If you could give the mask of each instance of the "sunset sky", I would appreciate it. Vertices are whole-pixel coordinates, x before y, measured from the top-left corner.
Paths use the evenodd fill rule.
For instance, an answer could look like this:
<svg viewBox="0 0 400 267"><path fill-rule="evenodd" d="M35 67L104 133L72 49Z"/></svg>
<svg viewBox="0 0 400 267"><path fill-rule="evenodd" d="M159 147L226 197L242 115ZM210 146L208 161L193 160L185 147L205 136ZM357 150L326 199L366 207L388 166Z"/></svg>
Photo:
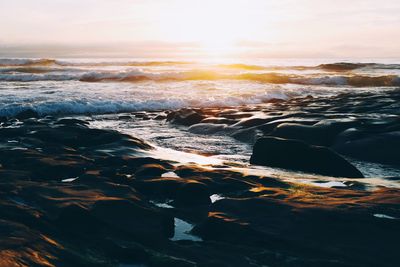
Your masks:
<svg viewBox="0 0 400 267"><path fill-rule="evenodd" d="M164 57L210 55L214 54L257 57L400 57L400 0L206 0L200 1L178 0L3 0L0 3L0 56L25 56L29 54L43 56L44 52L51 55L87 56L91 55L147 57Z"/></svg>

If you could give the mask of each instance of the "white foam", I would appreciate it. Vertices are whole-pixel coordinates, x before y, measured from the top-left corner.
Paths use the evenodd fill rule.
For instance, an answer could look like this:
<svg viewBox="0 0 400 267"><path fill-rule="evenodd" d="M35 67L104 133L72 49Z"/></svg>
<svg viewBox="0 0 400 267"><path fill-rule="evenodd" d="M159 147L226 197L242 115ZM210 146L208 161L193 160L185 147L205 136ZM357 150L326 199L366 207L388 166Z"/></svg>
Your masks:
<svg viewBox="0 0 400 267"><path fill-rule="evenodd" d="M73 177L75 178L69 178L61 180L61 182L67 183L75 181L75 180L79 178L77 177Z"/></svg>
<svg viewBox="0 0 400 267"><path fill-rule="evenodd" d="M172 178L182 178L180 177L176 174L177 173L170 171L172 172L167 172L162 174L161 177Z"/></svg>
<svg viewBox="0 0 400 267"><path fill-rule="evenodd" d="M214 194L210 196L210 199L212 203L214 203L220 200L224 199L226 198L218 194Z"/></svg>
<svg viewBox="0 0 400 267"><path fill-rule="evenodd" d="M388 215L382 214L374 214L373 216L378 218L385 219L398 219L396 218Z"/></svg>
<svg viewBox="0 0 400 267"><path fill-rule="evenodd" d="M189 233L193 229L193 225L180 219L176 218L174 220L175 227L174 236L170 239L173 241L185 240L198 241L202 241L202 239Z"/></svg>
<svg viewBox="0 0 400 267"><path fill-rule="evenodd" d="M279 98L284 99L288 97L281 89L260 84L250 84L246 82L237 82L215 81L205 85L203 81L186 82L182 83L178 82L165 84L153 83L134 84L124 83L117 84L113 83L85 83L66 81L62 83L51 81L32 83L28 85L15 83L2 84L3 88L0 92L0 116L13 116L26 109L33 109L41 115L48 115L99 114L141 111L168 110L189 107L213 107L234 106L250 104L260 104L272 98Z"/></svg>

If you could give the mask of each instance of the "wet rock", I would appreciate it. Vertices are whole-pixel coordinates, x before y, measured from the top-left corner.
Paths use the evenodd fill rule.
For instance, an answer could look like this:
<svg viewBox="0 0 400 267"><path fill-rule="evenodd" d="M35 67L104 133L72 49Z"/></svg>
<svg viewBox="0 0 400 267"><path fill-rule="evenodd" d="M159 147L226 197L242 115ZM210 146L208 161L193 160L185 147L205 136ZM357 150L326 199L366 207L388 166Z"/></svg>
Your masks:
<svg viewBox="0 0 400 267"><path fill-rule="evenodd" d="M184 205L207 205L211 203L209 190L208 189L206 185L202 183L194 181L189 181L181 186L178 190L177 192L176 199L177 202Z"/></svg>
<svg viewBox="0 0 400 267"><path fill-rule="evenodd" d="M141 181L132 181L132 186L144 194L150 195L155 198L163 198L174 199L178 191L182 185L185 181L179 178L157 178L153 179L148 179Z"/></svg>
<svg viewBox="0 0 400 267"><path fill-rule="evenodd" d="M173 233L174 225L173 218L167 215L147 207L140 206L139 204L127 200L118 199L114 200L100 200L96 202L92 209L92 214L99 219L113 227L116 227L126 232L134 235L142 240L157 240L161 241L169 236Z"/></svg>
<svg viewBox="0 0 400 267"><path fill-rule="evenodd" d="M242 120L234 125L234 126L247 127L251 127L258 126L269 122L273 119L271 118L259 118L255 117L257 118L250 118Z"/></svg>
<svg viewBox="0 0 400 267"><path fill-rule="evenodd" d="M76 124L72 125L59 125L55 127L48 127L31 132L29 137L33 137L43 141L62 144L74 148L96 146L119 142L122 143L129 143L134 147L144 149L150 149L149 145L145 144L142 140L125 135L112 130L107 130L93 129L81 124Z"/></svg>
<svg viewBox="0 0 400 267"><path fill-rule="evenodd" d="M240 141L250 143L254 143L258 137L260 137L261 134L259 130L255 127L250 127L252 128L247 128L238 130L233 132L231 135L231 136Z"/></svg>
<svg viewBox="0 0 400 267"><path fill-rule="evenodd" d="M144 164L146 165L142 165L135 173L135 176L139 178L155 177L159 177L160 176L164 173L167 172L167 169L163 166L159 164Z"/></svg>
<svg viewBox="0 0 400 267"><path fill-rule="evenodd" d="M269 134L277 127L282 124L287 123L291 124L312 125L318 122L318 120L314 119L297 118L295 117L293 118L279 119L275 119L265 124L259 125L257 128L261 130L264 134Z"/></svg>
<svg viewBox="0 0 400 267"><path fill-rule="evenodd" d="M359 178L364 177L359 170L358 170L346 160L338 154L327 148L309 145L303 142L294 140L271 137L267 137L257 140L257 141L253 148L253 152L250 161L253 164L290 169L314 173L331 176Z"/></svg>
<svg viewBox="0 0 400 267"><path fill-rule="evenodd" d="M82 120L71 118L62 118L64 119L60 119L55 122L55 124L70 125L68 126L75 125L89 125L89 122Z"/></svg>
<svg viewBox="0 0 400 267"><path fill-rule="evenodd" d="M237 122L238 121L234 119L230 119L221 117L207 117L201 121L201 123L205 123L220 124L224 124L231 125Z"/></svg>
<svg viewBox="0 0 400 267"><path fill-rule="evenodd" d="M208 218L199 224L192 230L193 234L199 235L201 237L206 240L221 240L225 241L236 242L233 240L248 240L255 241L253 238L257 236L257 232L249 227L249 225L234 218L230 218L227 214L216 212L214 212L209 214Z"/></svg>
<svg viewBox="0 0 400 267"><path fill-rule="evenodd" d="M221 132L227 129L227 125L223 124L202 123L201 123L197 124L195 124L189 127L188 131L192 133L199 134L215 134L219 132Z"/></svg>
<svg viewBox="0 0 400 267"><path fill-rule="evenodd" d="M355 138L363 134L354 130L341 135L341 137L332 148L339 153L359 159L386 164L391 164L400 166L400 131L376 134L366 134L361 138Z"/></svg>
<svg viewBox="0 0 400 267"><path fill-rule="evenodd" d="M316 145L325 146L329 144L329 141L327 137L327 133L324 129L318 128L312 126L290 123L284 123L277 126L271 135L282 138L300 140L309 144Z"/></svg>
<svg viewBox="0 0 400 267"><path fill-rule="evenodd" d="M275 128L271 135L278 137L289 139L293 139L300 140L309 144L323 146L330 146L333 142L337 134L338 134L346 129L359 125L356 121L347 120L349 121L329 120L323 120L311 126L292 123L285 123L281 124Z"/></svg>
<svg viewBox="0 0 400 267"><path fill-rule="evenodd" d="M96 234L100 232L105 226L102 222L98 220L91 214L89 210L76 204L72 204L60 209L60 215L56 218L55 223L59 226L57 227L62 227L66 231L74 234L85 235Z"/></svg>
<svg viewBox="0 0 400 267"><path fill-rule="evenodd" d="M191 109L183 109L176 111L172 112L167 115L167 121L178 124L186 126L190 126L194 124L196 124L202 121L205 117L204 115L195 110Z"/></svg>

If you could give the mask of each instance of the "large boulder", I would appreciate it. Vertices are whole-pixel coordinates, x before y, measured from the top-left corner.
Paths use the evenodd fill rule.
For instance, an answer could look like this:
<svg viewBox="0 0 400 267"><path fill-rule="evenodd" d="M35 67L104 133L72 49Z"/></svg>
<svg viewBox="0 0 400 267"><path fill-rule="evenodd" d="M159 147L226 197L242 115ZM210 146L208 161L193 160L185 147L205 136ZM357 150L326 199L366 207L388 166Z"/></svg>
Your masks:
<svg viewBox="0 0 400 267"><path fill-rule="evenodd" d="M288 139L284 139L273 137L265 137L257 140L257 141L253 148L253 153L250 160L252 164L289 169L313 173L330 176L341 177L362 178L363 176L361 172L341 156L328 148L310 145L300 141Z"/></svg>

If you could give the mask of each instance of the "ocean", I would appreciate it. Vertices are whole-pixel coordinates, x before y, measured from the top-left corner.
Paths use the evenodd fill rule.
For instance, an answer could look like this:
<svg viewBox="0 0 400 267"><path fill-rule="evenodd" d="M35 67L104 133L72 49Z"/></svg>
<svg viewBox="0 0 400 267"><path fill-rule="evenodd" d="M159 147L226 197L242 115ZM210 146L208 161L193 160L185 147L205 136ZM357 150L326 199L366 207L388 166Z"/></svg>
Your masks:
<svg viewBox="0 0 400 267"><path fill-rule="evenodd" d="M363 63L353 60L353 63L338 63L334 60L260 60L248 62L227 61L215 62L174 61L126 59L0 59L0 116L11 116L25 109L32 109L43 115L101 114L123 112L174 109L189 107L214 107L259 104L273 98L287 99L294 96L305 95L337 94L348 90L369 91L382 90L400 85L400 65L387 60L379 60Z"/></svg>

